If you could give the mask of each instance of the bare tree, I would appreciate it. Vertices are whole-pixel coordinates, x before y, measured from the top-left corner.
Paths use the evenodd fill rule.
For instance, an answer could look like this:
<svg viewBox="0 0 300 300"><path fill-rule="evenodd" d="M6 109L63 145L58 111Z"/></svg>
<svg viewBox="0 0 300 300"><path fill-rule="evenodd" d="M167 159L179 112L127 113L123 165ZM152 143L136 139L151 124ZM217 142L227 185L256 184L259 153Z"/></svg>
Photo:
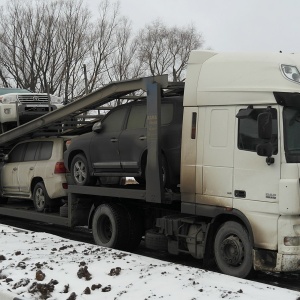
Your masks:
<svg viewBox="0 0 300 300"><path fill-rule="evenodd" d="M169 28L163 24L160 20L157 20L140 31L140 32L137 38L139 58L141 63L145 65L151 75L169 74L173 81L183 81L183 73L186 67L187 61L191 50L200 48L204 42L200 33L197 33L196 29L192 26L185 28L179 28L175 27Z"/></svg>

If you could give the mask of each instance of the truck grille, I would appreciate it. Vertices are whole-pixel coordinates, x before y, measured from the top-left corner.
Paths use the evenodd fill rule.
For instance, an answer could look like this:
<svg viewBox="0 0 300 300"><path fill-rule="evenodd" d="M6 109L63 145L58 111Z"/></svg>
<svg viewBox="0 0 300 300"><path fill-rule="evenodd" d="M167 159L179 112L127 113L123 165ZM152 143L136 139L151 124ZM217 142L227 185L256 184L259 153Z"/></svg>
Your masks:
<svg viewBox="0 0 300 300"><path fill-rule="evenodd" d="M46 94L22 94L17 96L20 103L26 104L33 103L41 103L48 104L48 95Z"/></svg>

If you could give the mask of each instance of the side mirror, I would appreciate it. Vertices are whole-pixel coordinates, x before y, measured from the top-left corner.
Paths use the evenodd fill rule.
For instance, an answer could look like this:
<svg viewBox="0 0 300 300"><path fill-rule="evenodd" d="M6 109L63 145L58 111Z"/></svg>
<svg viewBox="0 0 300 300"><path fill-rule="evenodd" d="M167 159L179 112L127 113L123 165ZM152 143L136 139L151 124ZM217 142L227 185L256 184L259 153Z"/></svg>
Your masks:
<svg viewBox="0 0 300 300"><path fill-rule="evenodd" d="M259 114L257 119L258 123L258 135L260 139L262 139L271 140L272 136L272 116L271 112L264 112Z"/></svg>
<svg viewBox="0 0 300 300"><path fill-rule="evenodd" d="M273 152L273 147L271 143L266 143L262 144L258 144L256 147L256 151L259 156L270 157L272 156Z"/></svg>
<svg viewBox="0 0 300 300"><path fill-rule="evenodd" d="M101 121L100 121L96 123L95 123L92 128L92 131L98 133L102 130L103 127Z"/></svg>
<svg viewBox="0 0 300 300"><path fill-rule="evenodd" d="M269 165L273 164L275 161L276 160L272 157L271 157L273 153L273 147L271 143L269 142L270 143L258 144L256 147L256 151L259 156L263 156L268 158L266 158L266 163Z"/></svg>

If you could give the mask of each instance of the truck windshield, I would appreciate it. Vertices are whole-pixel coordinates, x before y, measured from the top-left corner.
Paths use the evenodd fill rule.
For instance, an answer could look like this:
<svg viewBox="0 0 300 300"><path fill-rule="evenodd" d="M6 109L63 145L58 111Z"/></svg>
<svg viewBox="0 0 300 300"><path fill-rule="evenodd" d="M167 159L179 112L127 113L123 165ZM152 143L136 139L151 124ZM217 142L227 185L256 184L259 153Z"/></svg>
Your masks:
<svg viewBox="0 0 300 300"><path fill-rule="evenodd" d="M300 163L300 109L292 108L284 108L283 112L284 126L284 140L286 160L289 163Z"/></svg>

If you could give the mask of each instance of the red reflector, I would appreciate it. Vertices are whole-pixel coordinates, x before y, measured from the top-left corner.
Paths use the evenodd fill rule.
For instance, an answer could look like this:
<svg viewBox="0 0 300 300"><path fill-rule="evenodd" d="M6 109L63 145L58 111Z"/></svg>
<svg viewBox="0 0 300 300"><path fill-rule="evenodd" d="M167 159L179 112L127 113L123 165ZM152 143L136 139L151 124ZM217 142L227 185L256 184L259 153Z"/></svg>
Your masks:
<svg viewBox="0 0 300 300"><path fill-rule="evenodd" d="M62 183L63 190L64 189L68 189L68 184L66 183Z"/></svg>
<svg viewBox="0 0 300 300"><path fill-rule="evenodd" d="M57 162L55 166L55 168L54 173L57 174L66 173L67 171L63 162Z"/></svg>

